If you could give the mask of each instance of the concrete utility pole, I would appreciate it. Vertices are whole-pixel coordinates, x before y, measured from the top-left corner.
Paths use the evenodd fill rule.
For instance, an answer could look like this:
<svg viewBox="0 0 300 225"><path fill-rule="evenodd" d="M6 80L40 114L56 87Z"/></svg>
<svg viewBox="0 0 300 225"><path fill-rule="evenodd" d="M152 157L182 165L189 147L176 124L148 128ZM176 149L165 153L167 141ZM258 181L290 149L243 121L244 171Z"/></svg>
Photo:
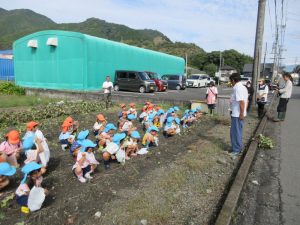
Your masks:
<svg viewBox="0 0 300 225"><path fill-rule="evenodd" d="M252 80L252 86L254 90L254 99L256 98L257 86L258 76L259 78L260 72L261 60L262 44L264 29L265 8L266 4L266 0L259 0L258 5L258 13L257 20L256 35L255 42L254 59L253 69ZM252 105L255 106L256 102L252 100Z"/></svg>

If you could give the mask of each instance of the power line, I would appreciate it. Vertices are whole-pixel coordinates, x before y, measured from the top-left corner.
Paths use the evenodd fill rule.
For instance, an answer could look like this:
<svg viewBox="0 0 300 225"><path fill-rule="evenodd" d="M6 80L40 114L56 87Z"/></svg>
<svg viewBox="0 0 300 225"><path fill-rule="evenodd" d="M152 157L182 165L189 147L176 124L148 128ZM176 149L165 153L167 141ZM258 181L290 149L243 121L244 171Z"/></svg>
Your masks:
<svg viewBox="0 0 300 225"><path fill-rule="evenodd" d="M270 4L270 0L268 0L268 9L270 21L271 31L272 37L273 35L273 28L271 15Z"/></svg>

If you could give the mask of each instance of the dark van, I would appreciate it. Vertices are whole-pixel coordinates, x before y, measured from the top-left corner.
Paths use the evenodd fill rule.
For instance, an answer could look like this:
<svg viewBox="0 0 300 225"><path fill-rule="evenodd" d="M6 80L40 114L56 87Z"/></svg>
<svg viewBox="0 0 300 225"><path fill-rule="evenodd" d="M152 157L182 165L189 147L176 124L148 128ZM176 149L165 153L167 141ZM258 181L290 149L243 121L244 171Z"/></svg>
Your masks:
<svg viewBox="0 0 300 225"><path fill-rule="evenodd" d="M168 84L168 88L170 89L183 90L186 88L186 76L182 75L172 74L167 74L162 76L162 80L166 80Z"/></svg>
<svg viewBox="0 0 300 225"><path fill-rule="evenodd" d="M139 71L132 71L120 70L115 72L114 89L116 91L122 90L133 91L139 91L140 93L149 92L154 92L156 88L156 85L154 81L150 79L147 73Z"/></svg>

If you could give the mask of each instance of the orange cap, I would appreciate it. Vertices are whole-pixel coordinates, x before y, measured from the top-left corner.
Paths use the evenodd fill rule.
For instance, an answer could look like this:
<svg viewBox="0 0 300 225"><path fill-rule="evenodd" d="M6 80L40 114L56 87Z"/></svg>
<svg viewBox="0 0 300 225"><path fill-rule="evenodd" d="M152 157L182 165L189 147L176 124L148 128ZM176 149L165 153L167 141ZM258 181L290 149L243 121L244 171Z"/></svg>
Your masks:
<svg viewBox="0 0 300 225"><path fill-rule="evenodd" d="M149 105L152 103L149 101L148 101L144 104Z"/></svg>
<svg viewBox="0 0 300 225"><path fill-rule="evenodd" d="M17 130L13 130L9 132L6 134L7 139L8 137L8 142L11 144L16 144L20 143L20 139L19 137L20 135L18 131Z"/></svg>
<svg viewBox="0 0 300 225"><path fill-rule="evenodd" d="M61 128L63 133L67 132L69 128L71 125L68 121L65 121L62 126Z"/></svg>
<svg viewBox="0 0 300 225"><path fill-rule="evenodd" d="M129 106L133 107L134 105L135 107L135 103L130 103Z"/></svg>
<svg viewBox="0 0 300 225"><path fill-rule="evenodd" d="M73 124L74 121L72 117L71 118L70 116L66 118L64 122L65 123L66 122L70 124Z"/></svg>
<svg viewBox="0 0 300 225"><path fill-rule="evenodd" d="M99 114L98 113L97 118L99 121L104 121L105 119L103 115L104 114Z"/></svg>
<svg viewBox="0 0 300 225"><path fill-rule="evenodd" d="M148 107L148 109L153 109L154 105L152 104L151 103Z"/></svg>
<svg viewBox="0 0 300 225"><path fill-rule="evenodd" d="M126 106L124 103L119 106L122 108L126 107Z"/></svg>
<svg viewBox="0 0 300 225"><path fill-rule="evenodd" d="M122 115L127 115L127 111L122 111Z"/></svg>
<svg viewBox="0 0 300 225"><path fill-rule="evenodd" d="M162 107L158 106L156 107L156 111L160 110L161 108Z"/></svg>
<svg viewBox="0 0 300 225"><path fill-rule="evenodd" d="M31 131L34 127L38 125L38 123L34 121L30 121L32 122L28 122L27 125L27 131Z"/></svg>

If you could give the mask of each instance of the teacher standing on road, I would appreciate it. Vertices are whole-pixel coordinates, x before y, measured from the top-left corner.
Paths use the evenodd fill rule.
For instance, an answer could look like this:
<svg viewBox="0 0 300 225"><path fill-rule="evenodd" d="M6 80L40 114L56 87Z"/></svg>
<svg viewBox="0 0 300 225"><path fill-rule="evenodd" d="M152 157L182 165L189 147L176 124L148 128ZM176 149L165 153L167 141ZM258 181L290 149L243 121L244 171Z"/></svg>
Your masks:
<svg viewBox="0 0 300 225"><path fill-rule="evenodd" d="M231 155L235 157L236 156L243 150L243 136L244 118L245 118L247 114L248 94L247 88L240 82L240 75L236 73L234 73L229 78L233 88L230 101L231 115L231 124L230 135L232 147L232 151Z"/></svg>
<svg viewBox="0 0 300 225"><path fill-rule="evenodd" d="M111 93L113 88L113 84L110 80L110 76L106 76L106 80L103 84L102 87L104 90L104 98L106 106L106 108L107 110L110 104L111 106Z"/></svg>

